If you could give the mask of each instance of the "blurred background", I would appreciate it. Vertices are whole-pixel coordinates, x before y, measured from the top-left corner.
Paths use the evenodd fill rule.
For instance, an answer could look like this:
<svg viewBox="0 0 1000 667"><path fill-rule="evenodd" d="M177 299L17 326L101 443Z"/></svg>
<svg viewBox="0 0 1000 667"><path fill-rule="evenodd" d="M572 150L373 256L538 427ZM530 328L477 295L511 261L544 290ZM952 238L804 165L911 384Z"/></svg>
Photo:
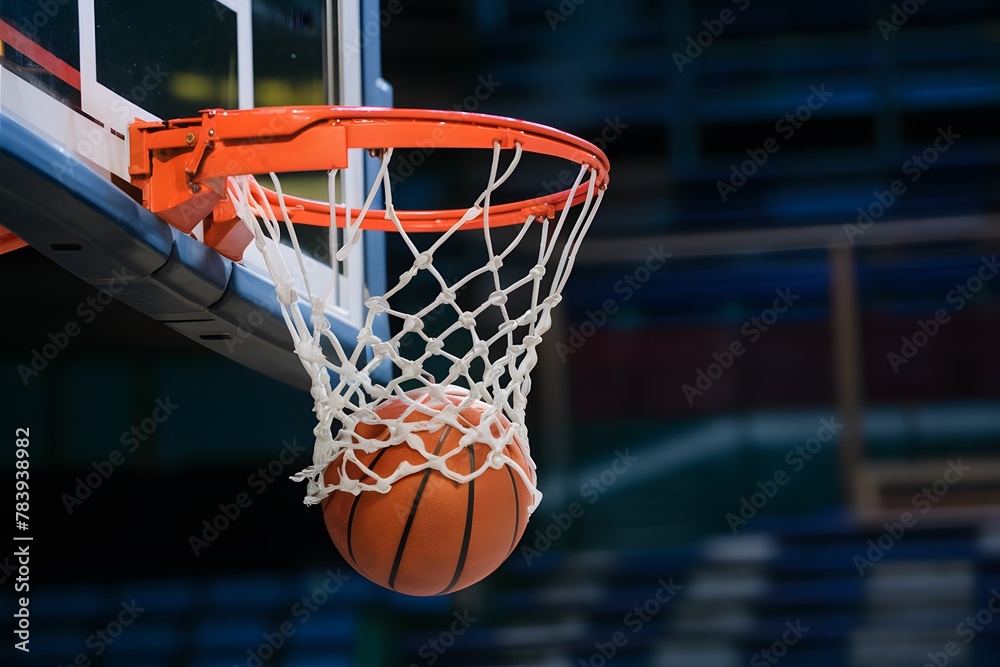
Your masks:
<svg viewBox="0 0 1000 667"><path fill-rule="evenodd" d="M458 109L514 116L559 127L599 144L612 160L611 187L571 280L539 366L528 416L544 499L517 550L494 577L451 596L419 600L384 591L350 570L335 551L316 509L301 506L302 486L286 479L310 460L313 419L309 397L213 354L116 302L100 303L98 292L27 248L2 257L4 434L30 426L32 443L32 654L3 649L15 664L130 666L320 666L728 667L742 665L993 667L1000 659L1000 430L1000 263L1000 6L990 0L871 2L584 0L399 1L381 18L383 75L395 87L395 106ZM257 62L260 103L313 102L323 94L287 64L322 57L297 46L315 31L318 2L254 0L255 36L273 35L273 50ZM488 174L444 162L408 174L402 203L435 206ZM19 370L75 313L89 324L37 378ZM16 558L0 551L5 605L13 609Z"/></svg>

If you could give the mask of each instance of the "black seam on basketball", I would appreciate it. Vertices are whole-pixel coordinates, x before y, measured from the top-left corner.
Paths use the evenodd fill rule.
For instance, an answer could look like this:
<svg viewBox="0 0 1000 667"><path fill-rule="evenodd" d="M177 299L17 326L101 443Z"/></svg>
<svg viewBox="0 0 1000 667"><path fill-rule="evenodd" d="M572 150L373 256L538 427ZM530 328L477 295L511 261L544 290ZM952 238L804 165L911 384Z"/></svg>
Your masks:
<svg viewBox="0 0 1000 667"><path fill-rule="evenodd" d="M455 573L450 583L442 590L440 594L444 594L451 590L458 582L464 569L467 558L471 537L474 509L475 479L471 479L467 484L468 492L467 512L462 545L460 551ZM475 445L468 445L470 464L470 473L475 472L475 457L474 453Z"/></svg>
<svg viewBox="0 0 1000 667"><path fill-rule="evenodd" d="M428 479L433 469L428 468L424 473L418 488L404 527L390 573L388 581L388 586L395 590L394 584L396 579L410 531ZM437 455L452 429L452 426L445 426L432 454Z"/></svg>
<svg viewBox="0 0 1000 667"><path fill-rule="evenodd" d="M513 473L509 465L505 466L505 467L510 477L514 496L515 514L515 523L511 546L508 553L508 557L513 552L516 546L520 523L519 495L515 478Z"/></svg>
<svg viewBox="0 0 1000 667"><path fill-rule="evenodd" d="M354 556L353 549L352 535L353 531L353 523L356 511L364 492L362 492L354 497L347 524L347 533L346 538L350 557L359 570L363 570L358 564L356 557ZM367 467L374 473L374 469L380 459L388 448L384 448L379 451L375 457ZM369 479L371 475L366 475L365 480Z"/></svg>
<svg viewBox="0 0 1000 667"><path fill-rule="evenodd" d="M347 532L346 536L349 553L349 558L354 568L367 577L368 576L364 569L360 565L353 554L352 535L352 527L356 509L361 498L361 494L357 494L353 501L347 524ZM383 447L367 467L374 473L374 469L377 463L387 449ZM329 508L332 504L332 494L324 499L326 502L323 507L323 512L324 516ZM388 434L388 428L383 426L374 439L381 439L383 434ZM364 482L373 479L372 475L366 474L360 481Z"/></svg>

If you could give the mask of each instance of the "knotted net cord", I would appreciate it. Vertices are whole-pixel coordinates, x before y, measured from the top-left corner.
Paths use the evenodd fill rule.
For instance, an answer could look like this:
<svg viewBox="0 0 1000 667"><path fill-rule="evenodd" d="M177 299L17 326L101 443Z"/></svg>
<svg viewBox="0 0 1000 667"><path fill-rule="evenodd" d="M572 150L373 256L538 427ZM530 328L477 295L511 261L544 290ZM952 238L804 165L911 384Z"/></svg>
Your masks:
<svg viewBox="0 0 1000 667"><path fill-rule="evenodd" d="M328 243L329 256L343 262L362 237L362 226L380 186L384 191L386 219L390 219L412 257L412 264L386 292L366 299L366 316L354 349L346 349L331 330L326 301L339 289L336 264L327 284L313 284L276 175L270 174L279 198L276 212L252 175L229 178L229 197L241 218L249 227L275 286L276 296L297 353L310 378L316 423L313 463L291 478L307 482L306 504L315 504L335 490L357 494L364 491L387 492L398 479L430 468L458 483L467 483L490 468L510 467L532 493L531 511L541 502L525 424L525 411L541 336L552 326L551 311L559 302L581 242L594 219L604 194L595 169L583 164L570 190L570 202L583 187L587 196L577 207L566 206L554 220L527 213L510 241L497 245L489 222L493 193L513 174L522 157L522 146L516 142L510 164L500 173L502 145L495 141L488 185L458 221L440 233L429 249L420 250L397 216L388 169L393 149L384 152L380 169L355 220L347 209L342 244L338 238L333 205ZM434 264L434 255L470 220L481 216L486 263L451 283ZM404 443L420 454L420 463L401 462L389 476L380 476L364 464L359 456ZM536 260L526 275L504 282L499 269L533 230L541 238ZM414 312L405 312L395 299L419 275L426 273L436 285L437 295ZM475 442L488 444L490 453L476 470L462 475L447 465L448 459ZM440 456L429 451L419 432L434 432L448 425L462 433L459 446ZM493 289L486 300L473 310L463 309L455 297L475 279L491 281ZM425 319L442 306L453 311L456 320L434 336L425 327ZM393 399L405 402L405 411L396 419L382 419L375 410ZM387 361L395 367L394 379L383 385L372 380L371 372ZM391 318L395 333L385 339L376 335L378 318ZM297 261L288 263L278 247L284 229ZM448 364L447 374L438 380L424 368L432 361ZM355 431L360 423L378 425L379 438L365 438ZM403 355L403 338L417 335L419 354ZM483 414L475 426L459 415L472 405ZM323 475L331 463L339 467L339 481L328 485ZM514 308L510 297L516 292L529 294L527 308ZM508 454L508 447L521 447L527 470ZM338 169L328 172L330 199L333 203ZM461 353L445 347L450 335L460 343ZM298 294L295 283L304 287L306 294Z"/></svg>

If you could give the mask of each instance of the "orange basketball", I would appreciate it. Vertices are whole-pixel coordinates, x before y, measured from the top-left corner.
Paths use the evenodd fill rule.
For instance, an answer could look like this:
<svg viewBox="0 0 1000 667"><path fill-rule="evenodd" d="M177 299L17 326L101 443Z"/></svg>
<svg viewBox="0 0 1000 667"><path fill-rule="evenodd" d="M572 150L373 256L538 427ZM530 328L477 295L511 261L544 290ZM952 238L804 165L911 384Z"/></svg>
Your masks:
<svg viewBox="0 0 1000 667"><path fill-rule="evenodd" d="M512 552L525 529L532 497L522 478L508 463L498 469L489 467L481 475L464 484L453 481L437 470L427 469L399 478L388 492L363 491L357 495L337 490L322 501L326 527L340 553L359 573L379 585L404 594L419 596L447 594L474 584L493 572ZM425 461L424 455L405 444L389 446L369 454L358 452L358 459L382 479L391 475L402 461L419 464ZM462 432L446 424L435 431L416 431L428 452L442 456L459 447ZM445 461L450 470L465 475L482 466L491 450L488 444L476 442ZM428 421L427 410L437 412L446 405L423 390L413 390L406 395L428 409L423 412L415 411L405 417L406 422ZM503 451L534 481L533 466L517 439ZM391 399L374 410L381 419L399 419L408 406L402 399ZM354 433L365 438L388 440L389 434L386 426L360 423ZM488 405L478 402L459 412L459 420L476 427ZM325 474L325 483L334 484L340 480L340 458L330 463ZM365 484L375 481L349 462L348 476ZM450 387L445 394L457 406L465 396ZM501 416L499 422L504 429L510 422ZM498 437L501 432L496 425L491 429Z"/></svg>

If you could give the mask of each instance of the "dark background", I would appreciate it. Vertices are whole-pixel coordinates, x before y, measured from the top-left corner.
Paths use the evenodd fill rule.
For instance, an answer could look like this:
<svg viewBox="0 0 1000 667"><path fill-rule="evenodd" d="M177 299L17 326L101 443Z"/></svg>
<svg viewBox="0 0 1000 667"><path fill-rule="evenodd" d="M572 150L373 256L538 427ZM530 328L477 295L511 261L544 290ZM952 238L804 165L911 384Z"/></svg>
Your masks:
<svg viewBox="0 0 1000 667"><path fill-rule="evenodd" d="M550 124L591 140L604 136L613 179L539 366L529 415L544 500L518 550L493 578L448 598L417 600L388 593L356 576L269 661L270 665L667 665L719 667L765 664L759 652L775 646L783 665L923 665L955 641L951 665L996 665L1000 646L992 611L968 643L958 624L986 607L1000 582L997 512L1000 427L999 281L985 281L959 311L950 296L1000 250L1000 13L995 2L712 2L408 1L382 28L383 71L400 106L477 110ZM311 447L310 398L218 357L118 303L109 304L44 372L24 385L15 370L98 293L29 249L2 256L4 433L32 428L32 602L38 608L35 664L68 664L82 651L99 665L235 665L289 617L289 609L342 564L315 509L301 507L302 486L284 479L308 459L308 449L259 494L251 475L277 458L286 441ZM64 497L167 398L180 407L70 514ZM406 185L405 203L430 206L473 189L487 173L444 163L420 170ZM98 657L85 641L133 597L150 609ZM188 540L243 491L253 502L196 557ZM780 147L724 202L718 187L772 136ZM737 340L747 348L702 394L689 400L683 391ZM849 227L898 178L907 188L852 245ZM660 246L673 257L627 298L614 288ZM798 470L785 457L816 435L825 418L846 426ZM777 290L790 290L799 299L754 341L742 328L773 305ZM916 180L904 169L947 128L961 136ZM907 364L890 360L940 308L949 318ZM789 137L775 122L806 103L814 86L834 93ZM583 485L605 472L625 449L639 460L593 501ZM734 19L679 71L676 57L726 9ZM730 519L780 471L790 477L743 525ZM933 486L959 458L973 469L956 484ZM670 577L684 589L666 605L648 603ZM473 109L466 103L483 78L500 84ZM628 614L647 603L658 611L634 633ZM811 629L794 645L776 645L797 620ZM896 31L885 27L902 5L915 10ZM900 538L886 538L908 512L916 521ZM560 524L573 501L586 510L565 529ZM453 624L452 612L477 618L470 631ZM927 511L913 498L927 488L936 499ZM604 323L593 315L610 298L616 306Z"/></svg>

